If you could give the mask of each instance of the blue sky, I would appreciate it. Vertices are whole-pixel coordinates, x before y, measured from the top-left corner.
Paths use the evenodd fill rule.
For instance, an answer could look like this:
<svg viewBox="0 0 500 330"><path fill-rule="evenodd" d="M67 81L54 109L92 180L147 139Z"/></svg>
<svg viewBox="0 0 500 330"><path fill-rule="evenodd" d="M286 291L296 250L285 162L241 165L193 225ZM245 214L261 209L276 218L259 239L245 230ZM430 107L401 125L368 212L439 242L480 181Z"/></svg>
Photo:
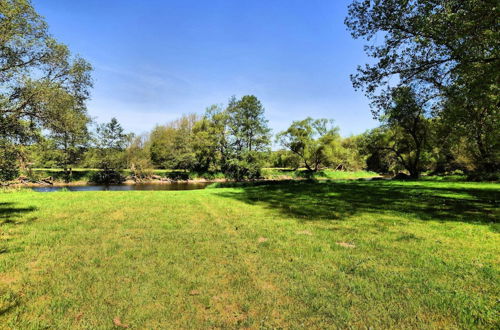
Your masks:
<svg viewBox="0 0 500 330"><path fill-rule="evenodd" d="M362 43L351 38L343 23L350 0L103 0L68 1L64 0L32 0L36 10L47 19L51 32L59 41L67 44L71 50L91 62L94 68L95 85L88 105L90 114L100 123L116 116L128 131L139 133L147 132L156 124L166 123L185 113L202 113L208 105L225 103L231 95L255 94L266 108L266 116L274 132L285 129L292 121L310 117L334 118L343 135L357 134L378 124L372 118L367 101L361 92L354 91L349 78L357 66L366 62Z"/></svg>

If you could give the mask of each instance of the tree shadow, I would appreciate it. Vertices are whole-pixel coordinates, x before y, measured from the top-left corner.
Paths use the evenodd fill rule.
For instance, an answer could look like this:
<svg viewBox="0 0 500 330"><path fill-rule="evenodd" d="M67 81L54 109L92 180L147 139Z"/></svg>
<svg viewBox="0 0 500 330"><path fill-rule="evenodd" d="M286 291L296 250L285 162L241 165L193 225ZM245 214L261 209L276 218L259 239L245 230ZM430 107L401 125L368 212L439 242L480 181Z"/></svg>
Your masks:
<svg viewBox="0 0 500 330"><path fill-rule="evenodd" d="M340 221L348 217L363 213L391 214L398 213L422 220L457 221L471 223L483 223L493 224L492 229L497 230L494 224L499 222L499 209L500 189L483 189L447 187L437 187L414 184L398 184L393 182L373 181L366 182L353 181L349 182L294 182L276 183L240 186L244 189L233 191L219 191L218 195L239 200L251 204L259 203L288 216L296 217L304 221L327 220L335 220Z"/></svg>
<svg viewBox="0 0 500 330"><path fill-rule="evenodd" d="M36 218L30 218L20 222L16 220L23 215L37 210L37 208L32 206L28 207L16 207L16 203L8 202L0 202L0 225L7 224L21 224L21 223L25 224L36 220Z"/></svg>
<svg viewBox="0 0 500 330"><path fill-rule="evenodd" d="M7 288L3 287L0 286L0 316L7 314L13 310L20 305L20 302L19 295L17 294L13 291Z"/></svg>

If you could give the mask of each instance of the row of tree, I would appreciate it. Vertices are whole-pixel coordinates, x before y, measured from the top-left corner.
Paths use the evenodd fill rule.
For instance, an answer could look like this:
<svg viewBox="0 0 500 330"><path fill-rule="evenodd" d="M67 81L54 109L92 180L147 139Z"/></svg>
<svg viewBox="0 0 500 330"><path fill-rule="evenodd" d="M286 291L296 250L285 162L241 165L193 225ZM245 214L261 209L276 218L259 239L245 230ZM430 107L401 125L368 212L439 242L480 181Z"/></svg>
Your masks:
<svg viewBox="0 0 500 330"><path fill-rule="evenodd" d="M304 166L310 171L316 171L325 167L333 167L339 169L361 169L364 163L353 143L355 138L342 139L332 121L324 119L314 120L310 118L292 123L289 129L276 135L275 141L286 149L271 152L272 135L264 115L264 109L260 101L254 95L248 95L238 99L232 96L227 106L213 105L201 116L194 114L186 115L165 125L158 125L150 133L138 136L126 133L116 119L112 119L109 123L97 125L93 131L89 130L85 122L76 130L72 130L69 126L64 135L49 134L39 138L38 142L24 148L24 158L31 161L24 166L39 167L62 167L70 179L72 167L101 168L102 181L117 179L117 171L128 167L139 178L146 176L151 168L188 170L200 173L222 173L227 177L236 179L259 178L263 167L281 167L298 168Z"/></svg>
<svg viewBox="0 0 500 330"><path fill-rule="evenodd" d="M363 90L372 101L373 115L381 121L380 127L359 136L341 138L330 120L309 118L292 123L288 129L276 135L275 142L283 149L270 152L271 137L262 105L255 96L245 96L240 99L231 98L226 107L212 105L201 118L191 114L164 126L159 126L145 136L126 134L116 120L91 128L86 106L92 85L90 64L80 58L72 56L66 46L59 43L48 33L47 24L34 10L29 0L6 0L0 2L0 180L10 180L18 175L20 167L50 165L64 168L69 177L73 166L97 167L102 169L103 181L112 178L118 169L128 167L139 173L150 167L187 169L202 172L220 172L237 179L259 177L262 166L305 167L312 172L321 168L352 169L364 168L384 172L405 170L416 179L424 170L439 173L460 170L478 176L496 177L500 162L500 61L498 7L495 1L461 0L354 0L350 6L346 24L353 37L367 40L366 53L373 58L372 63L358 69L352 80L355 88Z"/></svg>
<svg viewBox="0 0 500 330"><path fill-rule="evenodd" d="M139 179L147 177L153 168L176 169L209 174L222 173L227 177L236 179L259 178L263 167L275 167L296 169L302 167L311 172L326 168L351 171L364 169L384 173L407 172L412 178L418 178L422 172L440 174L458 171L474 174L479 168L475 161L475 156L467 146L467 138L449 139L450 131L442 117L426 118L418 97L411 88L402 87L394 89L391 101L384 113L382 125L359 135L342 138L332 120L308 118L292 122L289 128L272 137L261 102L253 95L244 96L240 99L231 98L227 106L213 105L201 116L195 114L185 115L165 125L158 125L150 133L137 136L126 133L115 118L108 123L96 125L94 130L89 130L85 120L76 131L73 126L67 127L64 134L50 134L39 138L38 142L24 148L24 159L29 159L32 167L62 167L70 179L72 167L100 168L100 181L115 181L119 179L118 170L128 168ZM270 147L274 141L275 151Z"/></svg>

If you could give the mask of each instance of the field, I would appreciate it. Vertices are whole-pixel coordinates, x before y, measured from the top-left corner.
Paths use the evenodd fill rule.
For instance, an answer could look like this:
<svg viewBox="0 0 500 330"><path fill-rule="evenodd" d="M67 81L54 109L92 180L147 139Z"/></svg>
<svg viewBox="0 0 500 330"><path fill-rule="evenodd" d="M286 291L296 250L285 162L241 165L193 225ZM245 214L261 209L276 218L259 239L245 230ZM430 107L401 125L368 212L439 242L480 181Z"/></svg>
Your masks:
<svg viewBox="0 0 500 330"><path fill-rule="evenodd" d="M448 182L346 181L313 183L303 181L177 192L71 192L39 193L24 191L0 193L0 324L2 328L158 328L335 328L499 328L500 296L500 184Z"/></svg>

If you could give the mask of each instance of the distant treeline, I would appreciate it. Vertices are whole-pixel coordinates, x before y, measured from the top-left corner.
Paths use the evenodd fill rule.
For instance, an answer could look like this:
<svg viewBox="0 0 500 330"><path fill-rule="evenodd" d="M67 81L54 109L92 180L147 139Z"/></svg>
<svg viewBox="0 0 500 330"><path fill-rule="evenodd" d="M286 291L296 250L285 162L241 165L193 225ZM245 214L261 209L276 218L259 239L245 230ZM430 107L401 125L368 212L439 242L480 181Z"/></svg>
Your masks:
<svg viewBox="0 0 500 330"><path fill-rule="evenodd" d="M371 101L372 113L381 122L381 126L360 135L342 138L331 120L309 118L291 123L289 129L272 136L260 101L253 95L230 99L226 106L210 106L203 116L186 115L168 124L158 126L142 137L126 133L116 119L104 124L91 123L86 106L92 86L91 65L82 58L72 56L68 48L52 37L43 18L36 13L29 0L1 1L0 15L0 181L12 180L19 176L20 171L36 167L56 167L64 169L69 181L73 167L101 168L99 181L119 181L118 169L130 168L136 177L147 176L150 168L167 168L219 174L232 179L259 178L263 167L305 168L311 173L327 167L339 170L353 170L364 169L384 173L404 171L412 178L418 178L423 172L442 173L461 171L473 178L497 180L500 166L500 50L497 8L494 3L469 0L437 1L422 0L404 1L353 1L349 8L346 24L353 37L367 41L365 51L374 62L359 68L351 78L355 88L362 90ZM272 140L281 149L271 151Z"/></svg>
<svg viewBox="0 0 500 330"><path fill-rule="evenodd" d="M342 138L338 133L338 128L326 119L314 120L310 119L294 122L288 130L277 135L274 140L284 148L273 152L271 146L273 138L264 115L264 109L261 103L255 96L247 95L238 100L233 96L225 107L214 105L208 108L203 116L193 114L185 115L165 125L158 125L150 133L138 136L126 133L117 120L113 118L109 123L95 125L93 131L81 126L87 134L81 136L77 143L64 141L70 134L61 137L52 135L40 136L37 142L23 148L23 159L28 161L20 165L25 168L64 168L70 175L70 169L75 167L103 169L102 175L108 175L107 179L113 180L114 173L122 169L130 169L137 178L148 176L150 169L176 169L199 173L215 174L220 172L225 178L238 179L253 179L262 177L261 169L265 167L274 167L295 169L303 167L312 172L328 167L341 170L360 170L365 168L365 158L360 152L358 137Z"/></svg>
<svg viewBox="0 0 500 330"><path fill-rule="evenodd" d="M267 125L262 104L255 96L248 95L238 99L232 97L226 106L216 105L209 107L203 115L189 114L164 125L158 125L147 134L138 136L125 132L117 120L113 119L108 123L93 126L93 131L86 126L81 128L87 133L81 136L77 143L66 140L71 134L61 136L41 135L35 144L24 146L22 159L28 161L19 165L26 168L62 168L71 176L71 167L103 169L98 175L102 175L101 181L120 181L118 171L129 168L134 178L145 179L152 174L152 169L173 169L205 174L210 177L223 177L235 180L262 178L262 169L271 167L295 169L304 168L312 173L326 168L345 171L366 170L381 173L395 173L403 171L416 178L422 173L441 174L456 172L473 174L477 167L464 138L458 138L451 144L444 138L449 135L439 120L418 117L412 121L416 125L408 128L402 123L388 118L384 125L359 135L342 138L332 120L308 118L292 122L288 129L273 135ZM418 148L413 136L425 139ZM272 141L280 149L271 150ZM414 127L418 128L415 133L410 130Z"/></svg>

